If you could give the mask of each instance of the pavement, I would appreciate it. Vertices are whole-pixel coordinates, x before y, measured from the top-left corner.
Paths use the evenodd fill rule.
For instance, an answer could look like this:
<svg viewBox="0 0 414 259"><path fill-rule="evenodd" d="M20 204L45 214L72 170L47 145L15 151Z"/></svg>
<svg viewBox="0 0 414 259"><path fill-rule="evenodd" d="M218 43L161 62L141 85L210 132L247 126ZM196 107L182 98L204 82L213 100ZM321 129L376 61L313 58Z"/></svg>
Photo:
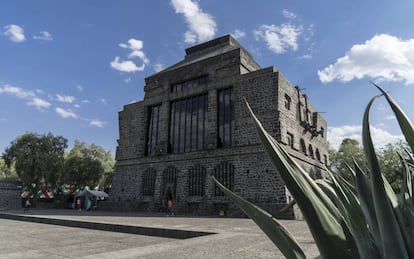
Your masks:
<svg viewBox="0 0 414 259"><path fill-rule="evenodd" d="M163 214L133 213L122 213L98 211L58 210L31 210L25 213L21 210L11 211L0 211L0 258L126 258L152 258L156 259L167 258L215 258L284 258L280 251L256 225L252 220L245 218L167 216ZM319 253L305 221L293 220L281 220L282 224L293 234L305 252L308 258L317 258Z"/></svg>

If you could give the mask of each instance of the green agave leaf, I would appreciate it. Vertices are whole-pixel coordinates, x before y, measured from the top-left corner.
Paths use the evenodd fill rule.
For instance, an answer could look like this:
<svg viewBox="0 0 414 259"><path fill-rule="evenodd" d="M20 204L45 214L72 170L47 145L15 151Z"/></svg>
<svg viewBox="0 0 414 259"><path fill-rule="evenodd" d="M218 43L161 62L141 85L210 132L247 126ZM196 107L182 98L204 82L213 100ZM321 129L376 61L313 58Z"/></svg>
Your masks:
<svg viewBox="0 0 414 259"><path fill-rule="evenodd" d="M289 209L293 208L293 207L296 203L296 202L294 199L292 200L279 211L276 213L275 217L276 217L282 214L288 210Z"/></svg>
<svg viewBox="0 0 414 259"><path fill-rule="evenodd" d="M355 243L353 239L348 240L346 233L350 231L347 230L343 219L338 210L329 198L317 185L310 177L290 156L269 133L268 134L256 117L246 101L246 104L254 120L256 128L264 148L278 171L301 210L305 218L313 236L323 258L359 258L358 252L355 248Z"/></svg>
<svg viewBox="0 0 414 259"><path fill-rule="evenodd" d="M291 234L270 214L251 203L237 195L229 190L218 181L212 176L213 180L220 189L248 216L254 221L271 240L280 250L287 258L307 258L297 242Z"/></svg>
<svg viewBox="0 0 414 259"><path fill-rule="evenodd" d="M343 207L344 214L346 214L346 217L344 217L357 246L359 253L362 258L372 258L372 259L380 257L380 252L375 244L371 234L365 217L358 198L356 195L354 187L349 184L342 176L328 172L332 179L333 187L339 198Z"/></svg>
<svg viewBox="0 0 414 259"><path fill-rule="evenodd" d="M393 208L388 196L383 178L381 174L379 164L375 152L370 132L369 123L369 113L372 105L379 96L375 96L369 103L364 113L362 137L363 141L363 146L369 167L371 171L371 179L372 195L379 228L382 252L384 258L409 258L407 252L402 234L399 227L397 220L394 214Z"/></svg>
<svg viewBox="0 0 414 259"><path fill-rule="evenodd" d="M385 92L381 87L374 83L371 84L373 84L380 90L387 100L393 111L396 116L398 122L400 126L402 132L405 137L405 138L413 153L414 153L414 127L412 123L408 117L404 112L388 93Z"/></svg>
<svg viewBox="0 0 414 259"><path fill-rule="evenodd" d="M401 192L398 198L398 207L395 209L400 228L403 235L404 239L410 258L414 258L414 246L411 244L414 244L414 209L412 201L412 198L408 192L408 184L412 185L411 184L412 173L409 165L405 159L398 153L399 157L403 164L403 172L404 180L402 184Z"/></svg>
<svg viewBox="0 0 414 259"><path fill-rule="evenodd" d="M370 180L363 172L355 160L354 159L355 173L355 179L357 190L358 195L360 203L362 209L369 226L372 235L376 242L377 246L381 247L381 239L380 239L378 223L375 211L374 203L372 195L372 188Z"/></svg>

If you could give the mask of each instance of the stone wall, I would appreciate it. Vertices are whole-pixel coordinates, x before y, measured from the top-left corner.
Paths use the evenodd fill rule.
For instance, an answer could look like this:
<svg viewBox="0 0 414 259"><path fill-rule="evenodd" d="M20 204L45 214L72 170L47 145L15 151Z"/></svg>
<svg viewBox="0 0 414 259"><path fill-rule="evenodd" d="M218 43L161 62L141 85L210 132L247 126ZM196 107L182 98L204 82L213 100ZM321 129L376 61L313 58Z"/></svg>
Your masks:
<svg viewBox="0 0 414 259"><path fill-rule="evenodd" d="M0 210L17 209L21 208L22 202L22 200L20 196L21 192L21 188L19 186L20 182L10 181L0 181Z"/></svg>

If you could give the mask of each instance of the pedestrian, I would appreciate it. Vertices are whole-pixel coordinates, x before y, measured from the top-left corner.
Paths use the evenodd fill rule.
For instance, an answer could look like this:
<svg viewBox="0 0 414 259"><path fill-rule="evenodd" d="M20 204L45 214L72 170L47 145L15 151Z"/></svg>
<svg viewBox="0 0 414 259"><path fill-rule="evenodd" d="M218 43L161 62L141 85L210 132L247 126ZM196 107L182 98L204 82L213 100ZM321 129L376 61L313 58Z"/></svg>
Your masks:
<svg viewBox="0 0 414 259"><path fill-rule="evenodd" d="M169 199L167 203L167 215L173 215L172 210L172 208L173 204L172 199Z"/></svg>
<svg viewBox="0 0 414 259"><path fill-rule="evenodd" d="M31 204L30 203L30 199L28 199L30 198L26 199L24 208L24 212L26 212L27 209L27 212L30 208Z"/></svg>
<svg viewBox="0 0 414 259"><path fill-rule="evenodd" d="M81 201L79 197L77 200L77 205L80 212L81 210Z"/></svg>

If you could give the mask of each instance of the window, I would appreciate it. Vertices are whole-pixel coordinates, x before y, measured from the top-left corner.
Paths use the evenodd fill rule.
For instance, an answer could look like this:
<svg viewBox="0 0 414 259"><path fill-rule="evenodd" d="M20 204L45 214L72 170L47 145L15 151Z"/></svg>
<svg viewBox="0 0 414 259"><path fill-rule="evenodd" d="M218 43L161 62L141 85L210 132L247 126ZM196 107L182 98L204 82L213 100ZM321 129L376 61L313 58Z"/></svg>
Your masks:
<svg viewBox="0 0 414 259"><path fill-rule="evenodd" d="M287 135L287 142L289 146L293 149L294 147L294 138L293 134L292 134L288 132Z"/></svg>
<svg viewBox="0 0 414 259"><path fill-rule="evenodd" d="M171 92L178 92L183 90L192 88L200 86L204 86L207 85L207 75L205 75L195 78L182 82L174 84L171 87Z"/></svg>
<svg viewBox="0 0 414 259"><path fill-rule="evenodd" d="M169 145L170 149L169 152L174 153L179 153L195 151L203 149L205 137L206 137L208 101L208 94L197 96L177 101L171 103L171 108L169 138Z"/></svg>
<svg viewBox="0 0 414 259"><path fill-rule="evenodd" d="M161 106L161 105L162 104L154 106L148 107L148 119L147 136L146 151L146 155L149 156L153 156L155 153L156 148L158 144L159 138L159 118Z"/></svg>
<svg viewBox="0 0 414 259"><path fill-rule="evenodd" d="M219 91L218 94L218 138L217 142L219 147L228 147L232 146L232 132L234 125L234 115L233 92L233 88L228 88Z"/></svg>
<svg viewBox="0 0 414 259"><path fill-rule="evenodd" d="M314 157L314 153L313 148L311 144L309 144L309 154L313 159Z"/></svg>
<svg viewBox="0 0 414 259"><path fill-rule="evenodd" d="M323 155L324 159L324 164L328 166L328 158L326 154Z"/></svg>
<svg viewBox="0 0 414 259"><path fill-rule="evenodd" d="M156 170L152 168L150 168L145 171L144 172L142 178L142 188L143 196L152 196L154 195L155 185L156 174Z"/></svg>
<svg viewBox="0 0 414 259"><path fill-rule="evenodd" d="M174 167L169 167L164 170L163 179L163 194L172 195L170 196L175 197L176 193L177 179L178 170ZM167 193L170 192L172 193Z"/></svg>
<svg viewBox="0 0 414 259"><path fill-rule="evenodd" d="M203 167L199 165L197 165L189 169L189 183L188 181L189 187L189 196L204 196L204 190L206 174L206 168Z"/></svg>
<svg viewBox="0 0 414 259"><path fill-rule="evenodd" d="M291 102L291 97L289 95L285 94L285 101L284 105L285 103L285 108L288 110L290 110Z"/></svg>
<svg viewBox="0 0 414 259"><path fill-rule="evenodd" d="M321 127L320 132L322 137L324 137L324 129L325 128Z"/></svg>
<svg viewBox="0 0 414 259"><path fill-rule="evenodd" d="M306 146L304 139L302 139L300 140L301 148L302 152L306 155L307 155L307 151Z"/></svg>
<svg viewBox="0 0 414 259"><path fill-rule="evenodd" d="M318 147L315 152L316 158L318 161L321 161L321 157Z"/></svg>
<svg viewBox="0 0 414 259"><path fill-rule="evenodd" d="M228 189L233 191L234 187L234 166L231 164L226 162L216 166L214 173L214 177L223 185ZM218 186L215 185L215 189L214 194L216 196L225 196L225 194L220 190Z"/></svg>
<svg viewBox="0 0 414 259"><path fill-rule="evenodd" d="M313 112L312 115L312 125L316 127L317 125L318 117L318 113L317 112Z"/></svg>

